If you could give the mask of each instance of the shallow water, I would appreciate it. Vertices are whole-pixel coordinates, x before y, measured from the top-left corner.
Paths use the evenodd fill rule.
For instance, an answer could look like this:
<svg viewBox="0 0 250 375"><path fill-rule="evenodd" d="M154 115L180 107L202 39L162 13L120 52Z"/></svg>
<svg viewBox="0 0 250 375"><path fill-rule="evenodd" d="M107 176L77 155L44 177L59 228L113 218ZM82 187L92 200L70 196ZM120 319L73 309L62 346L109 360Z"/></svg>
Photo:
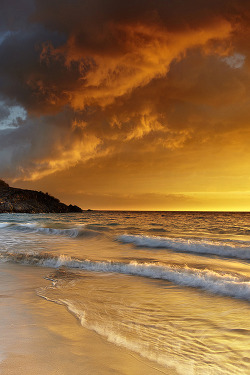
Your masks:
<svg viewBox="0 0 250 375"><path fill-rule="evenodd" d="M61 314L73 315L79 323L77 330L91 333L113 348L118 348L123 355L130 353L141 366L146 366L146 371L137 369L137 373L151 374L153 366L166 373L193 374L250 374L250 325L249 320L250 302L250 213L134 212L100 212L94 211L81 214L55 214L51 215L1 214L0 219L0 259L5 268L15 263L15 271L25 275L24 268L32 270L32 275L36 274L36 282L32 287L36 294L34 298L41 300L46 307L41 314L57 307L59 320ZM95 359L95 373L124 373L114 370L106 364L105 372L103 363ZM70 367L62 373L70 373ZM5 290L10 281L5 281ZM47 276L47 281L41 279Z"/></svg>

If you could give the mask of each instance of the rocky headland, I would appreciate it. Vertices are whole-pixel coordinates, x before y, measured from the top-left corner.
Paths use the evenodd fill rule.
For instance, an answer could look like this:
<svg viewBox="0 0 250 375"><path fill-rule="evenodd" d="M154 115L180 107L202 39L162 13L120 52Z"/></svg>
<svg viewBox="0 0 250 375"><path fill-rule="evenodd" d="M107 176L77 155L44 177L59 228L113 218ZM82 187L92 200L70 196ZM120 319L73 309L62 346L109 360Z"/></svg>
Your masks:
<svg viewBox="0 0 250 375"><path fill-rule="evenodd" d="M16 188L10 187L7 183L0 179L0 213L67 213L82 212L81 208L75 205L67 205L61 202L56 198L46 193L40 191L36 191Z"/></svg>

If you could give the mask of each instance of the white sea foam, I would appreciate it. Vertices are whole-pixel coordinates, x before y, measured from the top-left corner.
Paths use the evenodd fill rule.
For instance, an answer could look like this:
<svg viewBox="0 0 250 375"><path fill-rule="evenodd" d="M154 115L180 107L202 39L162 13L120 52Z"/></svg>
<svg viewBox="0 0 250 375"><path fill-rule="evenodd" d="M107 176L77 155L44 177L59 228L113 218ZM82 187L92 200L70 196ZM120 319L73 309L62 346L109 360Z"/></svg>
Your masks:
<svg viewBox="0 0 250 375"><path fill-rule="evenodd" d="M131 243L138 247L159 248L175 250L183 252L189 252L205 254L210 254L227 257L234 257L240 259L250 259L250 248L249 243L244 243L241 241L215 241L204 239L201 240L184 238L173 238L152 236L152 237L147 236L133 235L122 235L117 238L119 242L126 243Z"/></svg>
<svg viewBox="0 0 250 375"><path fill-rule="evenodd" d="M179 285L198 288L217 294L243 299L250 300L250 282L238 275L233 275L229 273L223 274L207 269L198 269L186 267L180 267L156 263L140 263L133 261L129 263L106 261L97 261L73 259L70 257L62 255L57 257L46 254L5 253L4 256L13 261L28 264L33 264L41 266L56 268L63 266L70 268L98 272L104 272L117 273L135 276L166 280Z"/></svg>
<svg viewBox="0 0 250 375"><path fill-rule="evenodd" d="M0 222L0 228L5 228L11 225L9 224L11 223L6 222L2 222L1 224Z"/></svg>

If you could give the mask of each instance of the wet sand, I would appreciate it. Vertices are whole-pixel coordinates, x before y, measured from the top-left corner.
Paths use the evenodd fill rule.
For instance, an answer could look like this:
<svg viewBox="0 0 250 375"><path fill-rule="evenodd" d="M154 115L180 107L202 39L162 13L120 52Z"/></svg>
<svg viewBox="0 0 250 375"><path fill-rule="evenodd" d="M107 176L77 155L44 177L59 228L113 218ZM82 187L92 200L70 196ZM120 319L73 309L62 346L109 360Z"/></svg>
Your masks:
<svg viewBox="0 0 250 375"><path fill-rule="evenodd" d="M171 375L176 373L144 359L128 350L122 349L106 341L97 334L82 327L75 317L70 314L65 307L47 301L37 296L36 289L49 284L44 278L50 271L49 269L30 266L24 266L7 263L0 263L0 329L1 333L0 350L0 375L35 375L57 375L81 374L90 375L97 374L106 375L110 374L133 375L155 375L163 373Z"/></svg>

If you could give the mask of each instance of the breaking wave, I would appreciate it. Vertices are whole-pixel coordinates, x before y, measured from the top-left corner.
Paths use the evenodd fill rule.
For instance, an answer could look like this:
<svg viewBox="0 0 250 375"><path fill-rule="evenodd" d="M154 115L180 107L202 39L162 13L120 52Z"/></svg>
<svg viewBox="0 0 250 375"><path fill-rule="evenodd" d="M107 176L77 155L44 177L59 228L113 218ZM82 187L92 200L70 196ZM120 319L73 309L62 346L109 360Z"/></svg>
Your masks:
<svg viewBox="0 0 250 375"><path fill-rule="evenodd" d="M233 275L229 273L221 273L206 269L199 269L187 267L180 267L167 265L159 263L141 263L134 261L128 263L108 261L101 261L81 260L62 255L60 256L53 256L47 253L32 254L22 253L13 253L8 252L2 253L2 257L11 261L25 264L29 264L47 267L56 268L63 266L73 269L109 273L116 273L158 279L166 280L179 285L202 289L216 294L243 299L250 300L250 281L237 274Z"/></svg>
<svg viewBox="0 0 250 375"><path fill-rule="evenodd" d="M42 226L40 226L36 223L12 223L0 223L0 229L7 229L30 233L38 233L50 235L60 235L74 238L79 237L92 237L99 235L103 232L103 228L93 227L93 228L86 226L79 226L72 228L57 228Z"/></svg>
<svg viewBox="0 0 250 375"><path fill-rule="evenodd" d="M138 247L159 248L175 250L183 252L188 252L204 254L211 254L226 257L234 257L240 259L250 259L250 248L249 243L244 242L240 241L222 241L202 240L182 238L153 237L137 235L122 235L117 238L117 240L123 243L131 243Z"/></svg>

